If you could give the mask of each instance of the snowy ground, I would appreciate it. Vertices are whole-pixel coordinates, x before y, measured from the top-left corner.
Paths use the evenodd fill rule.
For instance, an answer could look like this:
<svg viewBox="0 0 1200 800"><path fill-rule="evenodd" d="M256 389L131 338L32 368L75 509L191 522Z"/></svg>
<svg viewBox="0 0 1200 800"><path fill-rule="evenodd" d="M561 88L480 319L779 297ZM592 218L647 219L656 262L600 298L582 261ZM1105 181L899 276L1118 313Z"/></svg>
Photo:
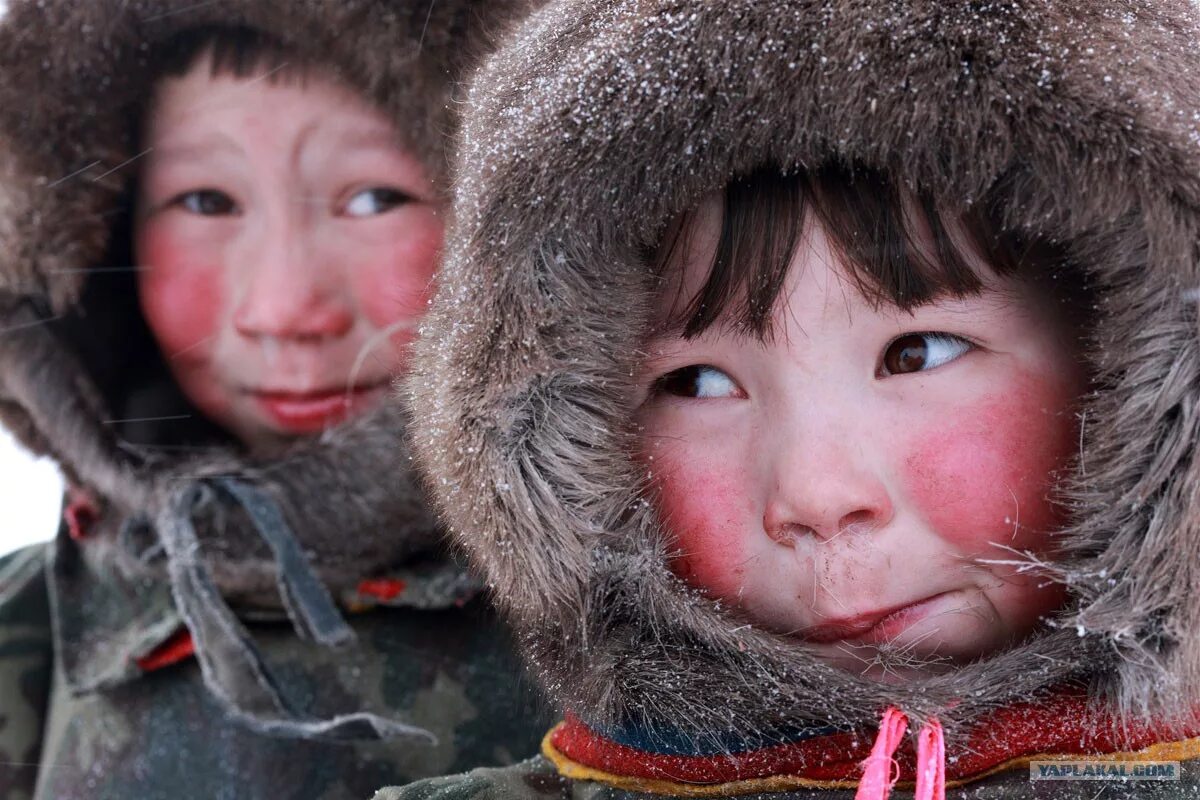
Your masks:
<svg viewBox="0 0 1200 800"><path fill-rule="evenodd" d="M52 538L57 527L61 504L62 482L56 467L48 459L35 459L0 428L0 554L9 552L27 544Z"/></svg>

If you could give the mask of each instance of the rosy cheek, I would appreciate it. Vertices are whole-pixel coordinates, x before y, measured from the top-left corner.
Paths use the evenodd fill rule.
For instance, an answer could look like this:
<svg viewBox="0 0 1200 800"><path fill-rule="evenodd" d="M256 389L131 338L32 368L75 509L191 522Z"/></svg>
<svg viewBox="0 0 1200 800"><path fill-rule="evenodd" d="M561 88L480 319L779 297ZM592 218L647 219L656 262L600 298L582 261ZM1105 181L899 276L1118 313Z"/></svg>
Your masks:
<svg viewBox="0 0 1200 800"><path fill-rule="evenodd" d="M391 242L374 252L364 254L362 268L353 270L354 291L367 319L379 330L401 323L390 338L395 348L401 348L416 336L415 324L423 314L432 291L432 283L436 273L443 236L442 223L429 209L412 209L402 225L397 226ZM401 324L411 322L412 326Z"/></svg>
<svg viewBox="0 0 1200 800"><path fill-rule="evenodd" d="M174 235L169 226L149 223L137 235L137 250L142 270L139 274L140 300L145 317L165 356L169 359L176 353L194 348L199 344L214 337L219 327L224 300L223 273L219 266L210 262L203 250L192 242L182 242Z"/></svg>
<svg viewBox="0 0 1200 800"><path fill-rule="evenodd" d="M660 518L666 529L672 533L680 555L672 561L672 570L690 584L718 597L734 599L742 588L744 565L747 560L745 537L749 507L736 472L713 465L689 464L663 453L656 460Z"/></svg>
<svg viewBox="0 0 1200 800"><path fill-rule="evenodd" d="M139 292L142 311L163 355L185 394L206 415L223 424L229 421L231 398L213 359L227 302L221 256L201 239L179 235L169 221L146 223L135 235L136 256L143 269L139 272Z"/></svg>
<svg viewBox="0 0 1200 800"><path fill-rule="evenodd" d="M998 542L1018 548L1039 548L1044 542L1044 534L1060 523L1054 506L1045 499L1053 487L1054 471L1062 467L1072 452L1075 430L1068 397L1061 388L1034 377L1024 376L1008 385L1002 395L982 399L977 405L955 409L960 421L948 425L940 420L912 432L915 440L911 455L907 459L907 488L917 506L939 536L958 545L964 553L979 554L992 550L988 542Z"/></svg>

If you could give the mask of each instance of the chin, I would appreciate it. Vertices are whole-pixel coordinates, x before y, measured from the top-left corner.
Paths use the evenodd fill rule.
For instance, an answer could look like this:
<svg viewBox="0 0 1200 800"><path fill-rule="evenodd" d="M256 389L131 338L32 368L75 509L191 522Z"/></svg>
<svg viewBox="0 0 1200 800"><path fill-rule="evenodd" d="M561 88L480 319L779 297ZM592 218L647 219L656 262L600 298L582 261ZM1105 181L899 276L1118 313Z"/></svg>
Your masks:
<svg viewBox="0 0 1200 800"><path fill-rule="evenodd" d="M275 453L296 439L253 422L242 420L238 420L231 423L223 425L249 452L262 455Z"/></svg>
<svg viewBox="0 0 1200 800"><path fill-rule="evenodd" d="M232 403L225 410L223 417L213 419L235 437L248 451L258 454L272 454L300 437L278 429L267 420L256 414L254 408L246 408L238 403Z"/></svg>

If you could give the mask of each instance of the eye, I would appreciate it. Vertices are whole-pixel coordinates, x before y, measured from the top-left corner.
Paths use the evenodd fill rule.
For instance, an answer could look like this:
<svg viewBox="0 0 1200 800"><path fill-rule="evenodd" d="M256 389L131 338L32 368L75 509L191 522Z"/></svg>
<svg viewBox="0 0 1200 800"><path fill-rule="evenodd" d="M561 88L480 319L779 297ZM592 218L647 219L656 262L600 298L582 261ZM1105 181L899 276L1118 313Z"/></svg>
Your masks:
<svg viewBox="0 0 1200 800"><path fill-rule="evenodd" d="M366 217L385 213L400 205L412 201L412 197L396 189L389 187L372 187L360 191L354 194L345 205L344 212L349 217Z"/></svg>
<svg viewBox="0 0 1200 800"><path fill-rule="evenodd" d="M915 333L904 335L892 341L884 351L882 365L884 376L918 372L936 368L956 359L973 349L974 345L960 337L943 333Z"/></svg>
<svg viewBox="0 0 1200 800"><path fill-rule="evenodd" d="M695 398L745 398L746 394L731 377L717 368L707 365L690 365L665 374L654 382L653 394L667 394L680 397Z"/></svg>
<svg viewBox="0 0 1200 800"><path fill-rule="evenodd" d="M205 216L217 216L232 215L238 213L237 203L227 193L214 189L201 189L182 193L174 198L168 205L178 206L190 213Z"/></svg>

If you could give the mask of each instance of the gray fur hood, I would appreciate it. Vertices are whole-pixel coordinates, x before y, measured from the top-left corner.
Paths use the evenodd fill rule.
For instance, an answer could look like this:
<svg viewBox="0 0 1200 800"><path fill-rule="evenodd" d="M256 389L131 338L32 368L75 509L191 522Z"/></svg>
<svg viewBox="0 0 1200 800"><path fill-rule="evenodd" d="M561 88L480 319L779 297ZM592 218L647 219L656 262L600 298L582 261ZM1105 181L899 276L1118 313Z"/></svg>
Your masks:
<svg viewBox="0 0 1200 800"><path fill-rule="evenodd" d="M449 526L487 580L551 696L591 724L660 727L700 739L713 732L747 735L819 722L872 728L890 704L919 719L938 715L951 738L994 708L1074 682L1125 720L1148 716L1183 724L1200 697L1200 453L1200 366L1196 306L1200 247L1200 10L1188 2L801 2L638 0L555 0L530 20L475 76L457 167L456 210L443 277L408 384L416 419L415 450ZM632 381L654 286L642 253L671 218L735 176L768 161L785 167L820 163L834 155L891 170L957 204L980 196L1003 174L1013 179L1004 213L1015 227L1066 242L1098 294L1090 360L1098 389L1085 399L1082 444L1068 496L1076 511L1054 571L1072 590L1073 602L1046 634L987 660L907 686L882 686L818 663L791 640L746 625L736 612L689 591L665 569L665 540L642 490L645 475L629 457L635 396Z"/></svg>
<svg viewBox="0 0 1200 800"><path fill-rule="evenodd" d="M155 78L147 64L155 47L179 32L206 25L240 25L264 31L306 59L326 66L391 116L403 141L445 190L448 146L457 121L453 98L467 67L484 52L521 3L282 0L36 0L12 0L0 23L0 419L33 451L54 457L71 484L87 491L110 523L77 549L63 538L56 567L61 582L70 571L63 559L77 550L105 575L122 574L136 586L168 576L179 612L190 628L208 679L235 661L248 668L241 689L227 680L219 687L239 710L268 709L255 684L265 681L225 600L287 610L303 634L333 645L350 635L331 603L331 595L345 596L361 579L385 573L439 548L440 534L413 475L405 443L406 417L398 401L285 450L267 454L246 453L196 414L173 383L141 317L132 276L129 235L123 224L139 157L135 120Z"/></svg>
<svg viewBox="0 0 1200 800"><path fill-rule="evenodd" d="M145 64L153 45L181 31L204 25L239 24L269 32L304 57L328 65L390 115L405 142L445 186L448 144L454 127L452 97L469 61L482 52L516 3L437 2L213 2L104 0L84 3L63 0L52 2L12 2L0 31L0 329L0 411L10 428L36 452L53 455L71 481L92 490L123 515L151 510L190 476L238 473L277 499L334 584L358 579L365 568L386 568L434 544L434 527L411 473L403 441L403 413L393 406L287 452L260 458L243 455L202 423L179 420L191 411L167 375L140 316L129 271L128 233L118 227L137 165L136 112L154 80ZM248 547L229 545L228 583L247 593L274 583L266 551L257 565Z"/></svg>

